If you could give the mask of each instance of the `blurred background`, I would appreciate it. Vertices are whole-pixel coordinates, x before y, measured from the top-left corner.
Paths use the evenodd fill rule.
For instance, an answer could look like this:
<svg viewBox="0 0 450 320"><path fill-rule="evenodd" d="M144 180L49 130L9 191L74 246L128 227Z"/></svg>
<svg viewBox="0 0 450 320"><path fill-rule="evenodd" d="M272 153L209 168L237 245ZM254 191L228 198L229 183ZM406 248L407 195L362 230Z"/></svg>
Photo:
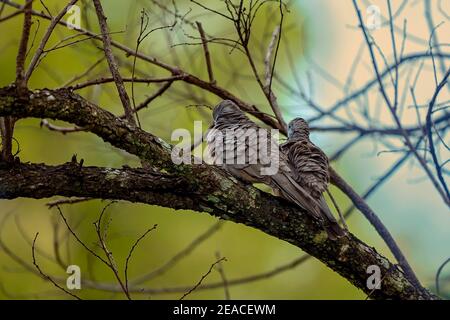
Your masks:
<svg viewBox="0 0 450 320"><path fill-rule="evenodd" d="M179 252L184 252L181 258L163 273L138 286L148 289L132 295L137 299L176 299L197 282L219 255L228 259L220 265L230 285L229 294L232 299L365 299L366 295L335 273L313 258L293 267L286 266L304 254L298 248L249 227L225 221L217 226L218 220L208 214L144 205L119 202L108 206L106 222L109 226L108 244L121 271L131 246L145 230L158 223L158 227L135 250L129 269L129 279L135 279L162 266ZM287 122L298 115L313 120L317 113L295 88L303 88L308 99L327 109L373 80L374 75L367 48L351 1L297 0L286 2L282 39L276 63L276 75L273 87ZM24 261L32 266L31 243L36 232L40 233L36 248L39 265L48 275L63 278L68 276L54 261L54 233L61 240L62 258L66 263L80 266L82 276L103 283L114 283L114 276L110 270L87 255L85 250L68 234L55 208L49 209L45 204L55 199L40 200L24 199L0 200L1 240L18 259L13 259L9 250L0 250L0 298L51 298L64 299L68 297L19 262ZM450 255L450 218L448 209L415 159L409 158L367 199L370 205L392 233L424 285L434 291L434 279L437 269ZM140 165L138 159L107 144L92 134L81 132L62 134L40 126L40 119L28 119L17 122L14 136L20 144L19 159L36 163L60 164L69 161L74 153L88 165L115 167ZM229 21L187 0L169 2L108 0L102 1L113 39L135 49L142 9L149 15L150 28L172 24L175 19L168 9L191 22L200 21L207 34L220 38L235 38L233 26ZM201 120L205 129L210 123L210 110L201 105L214 106L220 99L210 93L179 81L166 92L138 114L143 128L169 142L173 130L179 128L193 129L193 120ZM30 87L36 89L61 87L93 66L91 74L74 82L79 83L108 75L108 68L99 42L83 37L65 39L78 42L47 53L30 80ZM400 137L370 135L358 140L332 163L361 195L406 154ZM155 31L140 44L140 51L207 80L204 57L197 30L180 18L175 26ZM211 42L210 47L216 82L248 103L253 103L269 114L270 108L252 74L245 56L236 49ZM416 78L415 95L418 105L427 105L434 91L432 59L417 59L403 64L399 71L402 78L399 88L404 126L415 126L425 116L426 108L414 108L409 90ZM428 52L430 32L425 13L427 1L396 1L392 3L395 18L397 45L402 44L404 21L408 23L403 55ZM374 87L336 112L338 116L362 127L392 127L394 123L377 89ZM0 86L7 86L15 79L15 60L22 27L23 15L0 22ZM98 250L93 223L108 202L94 200L61 207L68 221L85 242ZM258 68L262 71L265 53L273 31L279 22L279 5L273 1L263 6L254 22L250 44ZM380 27L370 31L384 56L378 54L380 69L385 70L384 58L391 65L393 59L386 1L359 1L364 20L370 19L368 7L375 4L380 11ZM122 109L113 84L103 84L79 90L80 94L109 111L120 114ZM364 241L393 260L383 241L359 212L353 212L347 222L351 231ZM328 130L313 130L312 140L331 157L358 134ZM431 1L434 26L444 21L435 31L441 52L448 52L450 28L448 1ZM81 12L81 27L99 32L97 20L90 1L78 1ZM84 287L76 294L90 299L125 298L122 293ZM161 77L169 75L159 68L138 60L135 74L140 77ZM224 288L194 290L189 299L225 299ZM34 1L34 10L55 14L64 7L65 1ZM163 84L135 84L135 99L140 102L158 90ZM34 17L32 31L35 42L29 52L33 53L48 25L48 21ZM76 32L57 26L46 48L50 48ZM116 50L123 76L131 76L132 58ZM259 280L233 285L234 280L266 273L285 265L285 271L261 276ZM333 119L325 117L310 124L314 128L331 128L337 125ZM442 291L450 293L450 266L442 274ZM221 283L222 277L215 269L203 284ZM332 188L340 207L347 208L350 202L339 192ZM209 7L225 13L223 1L208 1ZM449 103L449 88L442 91L438 101ZM442 163L449 158L448 148L442 147L439 154ZM6 4L1 17L16 11ZM54 125L71 126L65 123L50 121ZM192 242L206 232L201 241ZM443 141L450 142L444 132Z"/></svg>

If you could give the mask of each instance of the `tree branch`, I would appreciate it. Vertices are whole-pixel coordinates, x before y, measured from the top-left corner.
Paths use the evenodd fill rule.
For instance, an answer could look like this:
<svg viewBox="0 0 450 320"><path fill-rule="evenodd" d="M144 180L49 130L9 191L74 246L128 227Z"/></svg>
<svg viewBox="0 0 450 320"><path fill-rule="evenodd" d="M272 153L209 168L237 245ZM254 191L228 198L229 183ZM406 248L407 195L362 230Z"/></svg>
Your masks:
<svg viewBox="0 0 450 320"><path fill-rule="evenodd" d="M30 77L37 66L40 60L41 56L44 51L46 45L55 28L66 13L69 7L75 4L79 0L72 0L54 17L47 17L51 22L44 35L35 53L30 62L30 64L25 74L25 84L27 83ZM34 10L30 12L34 15Z"/></svg>
<svg viewBox="0 0 450 320"><path fill-rule="evenodd" d="M115 146L131 153L159 168L164 169L169 173L161 173L144 169L116 169L85 167L73 162L59 166L49 166L41 164L17 164L11 165L4 163L0 167L0 198L12 199L18 197L45 198L56 195L124 200L181 209L188 209L200 212L207 212L212 215L256 228L279 239L289 242L317 258L375 299L434 299L438 298L422 288L418 288L412 284L400 269L351 234L335 241L329 240L320 225L294 205L236 180L217 167L205 165L175 165L170 159L170 146L158 138L135 127L68 90L29 92L29 102L17 98L14 87L0 88L0 116L12 115L19 118L32 117L42 117L67 121L83 127ZM382 288L373 292L365 286L368 275L366 271L369 265L379 265L383 279Z"/></svg>
<svg viewBox="0 0 450 320"><path fill-rule="evenodd" d="M106 20L107 19L104 13L100 0L93 0L99 23L102 35L103 45L103 49L113 78L116 85L119 96L123 106L125 112L126 118L130 123L135 124L129 97L126 91L122 77L121 77L117 63L112 51L112 42L110 37Z"/></svg>
<svg viewBox="0 0 450 320"><path fill-rule="evenodd" d="M201 37L203 49L205 57L206 64L210 83L215 83L212 67L211 59L209 50L206 36L203 28L201 23L197 21L196 20L196 24Z"/></svg>

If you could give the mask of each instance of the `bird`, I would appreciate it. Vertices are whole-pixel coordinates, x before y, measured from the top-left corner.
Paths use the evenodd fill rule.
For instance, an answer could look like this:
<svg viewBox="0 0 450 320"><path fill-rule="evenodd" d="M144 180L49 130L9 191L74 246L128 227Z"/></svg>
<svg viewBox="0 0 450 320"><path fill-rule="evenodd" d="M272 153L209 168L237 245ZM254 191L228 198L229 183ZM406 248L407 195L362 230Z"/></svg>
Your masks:
<svg viewBox="0 0 450 320"><path fill-rule="evenodd" d="M308 123L305 119L298 117L289 122L288 127L288 138L286 142L280 145L281 152L287 156L292 169L291 173L295 181L307 190L310 194L319 204L326 219L326 223L330 224L337 235L341 235L345 232L339 227L324 198L323 193L327 191L330 180L329 171L329 160L325 153L310 140L310 132Z"/></svg>
<svg viewBox="0 0 450 320"><path fill-rule="evenodd" d="M306 211L312 218L320 222L324 227L330 239L335 239L341 234L341 230L337 222L332 223L319 202L313 198L308 190L295 181L291 164L286 154L280 151L280 147L271 135L270 130L265 130L249 119L245 113L231 100L223 100L213 108L213 122L206 136L208 154L213 163L220 166L235 177L248 183L262 183L267 185L273 190L274 194L283 198L295 204ZM275 167L276 170L264 175L264 170ZM260 152L263 146L267 152ZM252 140L256 137L258 141Z"/></svg>

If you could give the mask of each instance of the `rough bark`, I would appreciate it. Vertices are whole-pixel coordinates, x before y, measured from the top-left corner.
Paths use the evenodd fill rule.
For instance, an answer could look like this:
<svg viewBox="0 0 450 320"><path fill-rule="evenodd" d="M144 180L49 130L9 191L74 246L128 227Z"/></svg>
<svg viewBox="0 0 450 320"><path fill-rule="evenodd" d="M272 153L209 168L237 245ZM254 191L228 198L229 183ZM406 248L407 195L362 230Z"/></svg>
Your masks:
<svg viewBox="0 0 450 320"><path fill-rule="evenodd" d="M397 266L351 234L336 241L329 240L321 227L306 214L287 202L234 179L218 168L206 165L174 165L170 157L171 147L159 138L132 125L68 90L44 90L29 92L29 100L18 99L13 87L0 88L0 116L14 116L18 118L34 117L63 120L83 127L115 146L148 161L153 167L164 171L124 168L120 169L83 167L73 162L58 166L40 164L2 163L0 167L0 198L11 199L20 197L41 198L57 195L125 200L179 209L188 209L211 214L220 218L251 226L279 239L289 242L315 257L375 299L436 299L437 297L422 288L414 287ZM382 279L381 290L367 289L367 268L370 264L380 266Z"/></svg>

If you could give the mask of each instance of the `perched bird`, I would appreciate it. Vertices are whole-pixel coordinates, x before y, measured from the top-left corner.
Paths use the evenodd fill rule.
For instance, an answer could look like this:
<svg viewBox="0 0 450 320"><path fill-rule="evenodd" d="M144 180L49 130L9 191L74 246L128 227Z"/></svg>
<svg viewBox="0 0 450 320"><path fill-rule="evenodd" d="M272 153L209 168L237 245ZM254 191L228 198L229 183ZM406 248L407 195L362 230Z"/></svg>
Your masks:
<svg viewBox="0 0 450 320"><path fill-rule="evenodd" d="M282 153L286 154L292 169L292 175L295 181L307 190L315 200L319 203L322 212L326 218L326 222L333 226L338 235L343 234L343 230L336 228L337 223L328 206L322 194L327 190L330 179L329 174L329 162L328 158L322 150L311 142L309 136L310 132L308 123L302 118L295 118L288 124L288 140L280 146Z"/></svg>
<svg viewBox="0 0 450 320"><path fill-rule="evenodd" d="M272 137L270 131L261 128L247 117L234 102L225 99L213 109L213 124L206 138L208 145L208 153L214 164L219 165L236 177L249 183L263 183L271 187L275 194L284 198L296 204L307 211L311 216L322 223L331 239L335 239L342 231L335 220L333 224L323 207L305 188L295 181L293 173L286 154L280 151L278 143ZM267 170L275 167L277 170Z"/></svg>

